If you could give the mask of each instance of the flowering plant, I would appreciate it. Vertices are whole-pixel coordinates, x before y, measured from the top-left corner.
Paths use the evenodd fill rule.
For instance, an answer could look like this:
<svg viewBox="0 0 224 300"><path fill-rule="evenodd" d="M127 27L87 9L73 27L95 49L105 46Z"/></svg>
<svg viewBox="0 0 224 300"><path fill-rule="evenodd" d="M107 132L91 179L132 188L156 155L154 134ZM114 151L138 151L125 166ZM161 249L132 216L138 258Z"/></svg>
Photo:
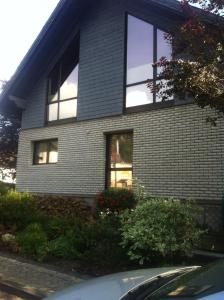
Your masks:
<svg viewBox="0 0 224 300"><path fill-rule="evenodd" d="M118 212L125 209L129 208L130 209L134 207L136 203L135 197L133 191L131 190L126 189L122 188L109 188L98 194L96 198L97 205L99 209L99 210L103 211L114 212Z"/></svg>

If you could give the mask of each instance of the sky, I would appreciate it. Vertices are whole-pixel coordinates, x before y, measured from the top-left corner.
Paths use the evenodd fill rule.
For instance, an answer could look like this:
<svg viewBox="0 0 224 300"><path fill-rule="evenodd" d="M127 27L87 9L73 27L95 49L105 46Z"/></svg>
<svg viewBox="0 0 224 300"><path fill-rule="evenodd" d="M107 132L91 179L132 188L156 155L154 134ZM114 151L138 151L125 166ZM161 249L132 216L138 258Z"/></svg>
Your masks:
<svg viewBox="0 0 224 300"><path fill-rule="evenodd" d="M0 0L0 80L9 80L15 71L17 67L29 49L42 28L59 1L60 0Z"/></svg>
<svg viewBox="0 0 224 300"><path fill-rule="evenodd" d="M21 61L29 49L43 26L60 0L0 0L0 80L9 80L15 71Z"/></svg>

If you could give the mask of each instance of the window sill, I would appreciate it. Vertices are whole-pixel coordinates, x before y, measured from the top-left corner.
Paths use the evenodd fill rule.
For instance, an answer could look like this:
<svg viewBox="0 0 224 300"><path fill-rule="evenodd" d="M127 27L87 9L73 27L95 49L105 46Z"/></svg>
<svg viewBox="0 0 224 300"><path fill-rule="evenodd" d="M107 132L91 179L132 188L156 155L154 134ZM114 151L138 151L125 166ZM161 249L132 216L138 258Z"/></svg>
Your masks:
<svg viewBox="0 0 224 300"><path fill-rule="evenodd" d="M32 164L32 166L46 166L57 165L57 163L46 163L42 164Z"/></svg>
<svg viewBox="0 0 224 300"><path fill-rule="evenodd" d="M77 117L73 118L71 118L58 120L54 121L46 121L46 126L62 125L63 124L72 123L77 121Z"/></svg>
<svg viewBox="0 0 224 300"><path fill-rule="evenodd" d="M166 102L161 102L149 104L138 106L126 108L125 111L127 113L132 113L148 111L159 109L171 107L175 106L175 102L174 100L170 100Z"/></svg>
<svg viewBox="0 0 224 300"><path fill-rule="evenodd" d="M165 102L161 102L153 103L145 105L141 105L127 108L125 108L124 112L127 113L132 113L148 111L160 109L166 108L186 105L193 104L195 103L193 99L189 98L184 100L178 100L178 98L173 99L175 100L169 100Z"/></svg>

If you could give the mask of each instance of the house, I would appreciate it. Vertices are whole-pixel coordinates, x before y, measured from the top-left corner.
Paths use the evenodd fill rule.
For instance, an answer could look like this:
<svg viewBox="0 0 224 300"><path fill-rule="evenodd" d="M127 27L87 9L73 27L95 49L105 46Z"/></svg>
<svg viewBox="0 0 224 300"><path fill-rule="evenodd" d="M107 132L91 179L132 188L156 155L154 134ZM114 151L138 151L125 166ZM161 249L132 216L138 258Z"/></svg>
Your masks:
<svg viewBox="0 0 224 300"><path fill-rule="evenodd" d="M205 222L215 231L221 229L221 201L223 194L223 160L224 138L222 120L215 128L205 122L206 117L211 111L200 109L192 102L174 98L164 102L146 87L147 78L156 82L157 71L151 64L162 56L170 57L172 50L164 37L164 33L183 18L179 2L172 0L102 0L98 1L78 0L62 0L41 32L10 82L1 97L1 109L11 111L21 116L22 126L19 143L17 173L17 190L35 193L82 196L84 200L91 201L97 193L107 187L132 187L132 178L138 178L144 184L146 191L155 196L168 196L193 199L205 208L204 213Z"/></svg>

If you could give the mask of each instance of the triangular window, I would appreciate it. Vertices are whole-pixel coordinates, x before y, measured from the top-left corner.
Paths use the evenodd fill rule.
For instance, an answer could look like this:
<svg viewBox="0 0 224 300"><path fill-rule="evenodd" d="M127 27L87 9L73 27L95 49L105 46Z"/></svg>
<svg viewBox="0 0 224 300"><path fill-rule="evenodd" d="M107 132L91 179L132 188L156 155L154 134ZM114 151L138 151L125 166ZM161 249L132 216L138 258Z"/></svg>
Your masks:
<svg viewBox="0 0 224 300"><path fill-rule="evenodd" d="M79 38L75 38L65 52L58 63L53 69L49 75L48 80L48 115L47 119L49 122L56 121L62 119L75 118L77 114L78 83L79 63Z"/></svg>

